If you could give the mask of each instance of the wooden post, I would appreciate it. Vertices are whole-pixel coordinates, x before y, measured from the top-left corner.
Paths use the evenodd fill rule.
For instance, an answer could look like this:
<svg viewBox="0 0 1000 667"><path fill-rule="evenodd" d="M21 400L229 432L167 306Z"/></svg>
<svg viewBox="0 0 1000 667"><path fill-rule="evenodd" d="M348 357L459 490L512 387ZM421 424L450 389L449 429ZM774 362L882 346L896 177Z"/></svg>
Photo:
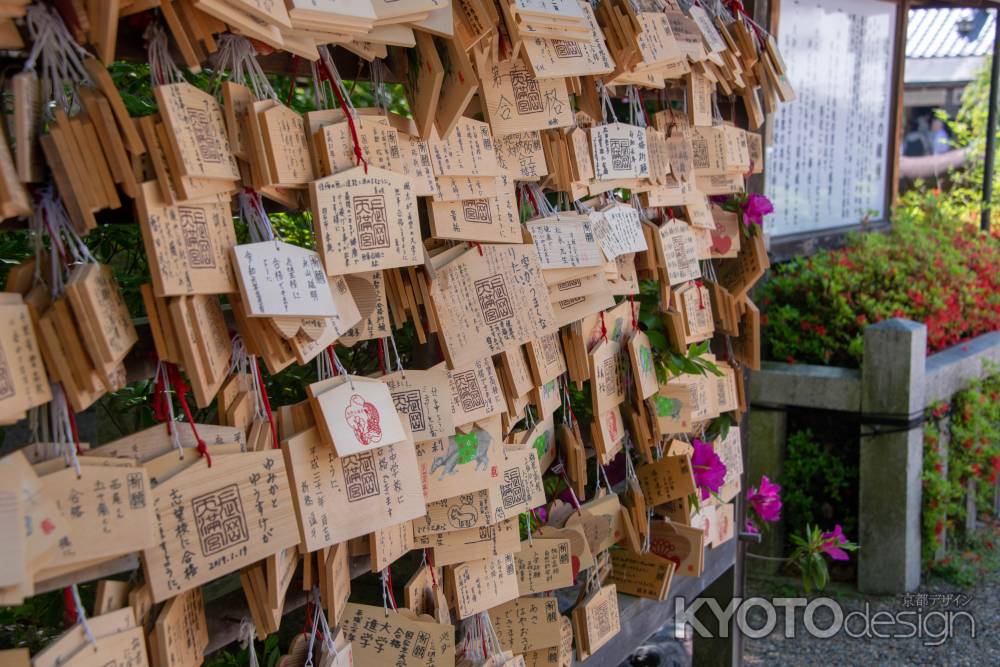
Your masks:
<svg viewBox="0 0 1000 667"><path fill-rule="evenodd" d="M739 632L734 621L735 615L730 618L727 627L723 630L716 615L705 605L694 615L704 627L711 633L712 637L704 638L695 634L693 644L691 667L713 667L736 666L742 664L742 656L738 646ZM701 593L700 597L714 599L722 609L726 609L736 593L736 586L739 576L734 565L721 575Z"/></svg>
<svg viewBox="0 0 1000 667"><path fill-rule="evenodd" d="M862 420L859 471L860 480L859 517L860 538L858 582L860 591L868 593L897 594L914 590L920 583L921 549L921 506L923 442L922 414L924 407L926 344L926 326L908 320L891 319L865 329L862 374Z"/></svg>
<svg viewBox="0 0 1000 667"><path fill-rule="evenodd" d="M765 474L775 483L782 479L787 435L787 411L782 407L776 406L772 407L755 404L749 414L749 440L752 444L747 457L747 471L745 488L759 485L761 476ZM783 555L784 535L784 523L783 519L765 526L758 526L762 533L762 539L760 544L749 546L750 553L777 559ZM758 559L750 557L747 562L748 570L753 574L773 575L779 570L780 562Z"/></svg>

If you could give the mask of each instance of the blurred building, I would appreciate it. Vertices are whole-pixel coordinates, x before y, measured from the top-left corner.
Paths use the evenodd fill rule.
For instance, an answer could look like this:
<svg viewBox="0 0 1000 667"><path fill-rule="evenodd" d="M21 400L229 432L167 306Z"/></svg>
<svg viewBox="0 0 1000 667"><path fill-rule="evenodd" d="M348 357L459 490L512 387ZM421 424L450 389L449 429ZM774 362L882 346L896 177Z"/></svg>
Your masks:
<svg viewBox="0 0 1000 667"><path fill-rule="evenodd" d="M993 12L980 9L955 8L951 9L916 9L909 12L906 48L904 105L905 131L901 152L908 157L945 153L950 149L948 132L943 123L935 122L935 110L942 110L952 117L961 105L962 91L980 70L992 50L995 16Z"/></svg>

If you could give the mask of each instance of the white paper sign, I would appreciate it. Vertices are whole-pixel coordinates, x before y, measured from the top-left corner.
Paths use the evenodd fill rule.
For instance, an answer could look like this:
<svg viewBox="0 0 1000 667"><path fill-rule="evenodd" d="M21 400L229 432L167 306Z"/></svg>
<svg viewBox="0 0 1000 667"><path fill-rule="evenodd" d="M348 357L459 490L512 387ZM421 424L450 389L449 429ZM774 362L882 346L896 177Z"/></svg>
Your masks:
<svg viewBox="0 0 1000 667"><path fill-rule="evenodd" d="M257 243L235 246L232 250L236 271L244 302L248 306L250 317L332 317L339 314L323 265L318 254L314 251L277 241L266 241Z"/></svg>

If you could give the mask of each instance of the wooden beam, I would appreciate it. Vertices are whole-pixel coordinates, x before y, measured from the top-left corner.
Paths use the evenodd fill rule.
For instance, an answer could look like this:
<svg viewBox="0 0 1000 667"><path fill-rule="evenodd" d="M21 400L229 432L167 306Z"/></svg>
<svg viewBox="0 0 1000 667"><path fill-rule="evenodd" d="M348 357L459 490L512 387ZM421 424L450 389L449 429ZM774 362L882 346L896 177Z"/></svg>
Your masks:
<svg viewBox="0 0 1000 667"><path fill-rule="evenodd" d="M890 153L888 157L888 191L884 217L888 220L899 194L899 161L903 130L903 111L905 56L907 36L908 13L912 0L898 0L895 30L892 81L892 98L893 106L890 117Z"/></svg>

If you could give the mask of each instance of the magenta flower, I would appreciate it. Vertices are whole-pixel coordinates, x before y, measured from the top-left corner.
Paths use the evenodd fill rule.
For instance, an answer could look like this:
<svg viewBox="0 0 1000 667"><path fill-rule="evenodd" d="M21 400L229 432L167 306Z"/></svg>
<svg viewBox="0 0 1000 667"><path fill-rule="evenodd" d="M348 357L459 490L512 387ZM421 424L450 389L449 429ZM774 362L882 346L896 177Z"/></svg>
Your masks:
<svg viewBox="0 0 1000 667"><path fill-rule="evenodd" d="M754 511L766 522L774 522L779 520L782 504L780 493L781 489L780 485L771 482L767 476L763 474L759 488L750 487L747 492L747 499Z"/></svg>
<svg viewBox="0 0 1000 667"><path fill-rule="evenodd" d="M762 226L763 216L773 213L774 209L772 204L766 196L759 194L748 194L746 202L742 205L743 213L743 222L747 227L752 223Z"/></svg>
<svg viewBox="0 0 1000 667"><path fill-rule="evenodd" d="M695 438L692 443L694 451L691 456L691 463L695 482L701 492L701 499L705 500L709 498L712 492L717 492L724 482L726 473L726 466L714 450L711 444Z"/></svg>
<svg viewBox="0 0 1000 667"><path fill-rule="evenodd" d="M755 534L759 533L759 531L754 523L751 518L747 518L745 524L745 532L749 534Z"/></svg>
<svg viewBox="0 0 1000 667"><path fill-rule="evenodd" d="M849 560L849 556L847 552L840 548L841 545L847 544L846 536L843 534L841 526L837 524L832 532L826 532L822 533L823 544L820 547L820 551L828 555L834 560L841 561L845 561Z"/></svg>

